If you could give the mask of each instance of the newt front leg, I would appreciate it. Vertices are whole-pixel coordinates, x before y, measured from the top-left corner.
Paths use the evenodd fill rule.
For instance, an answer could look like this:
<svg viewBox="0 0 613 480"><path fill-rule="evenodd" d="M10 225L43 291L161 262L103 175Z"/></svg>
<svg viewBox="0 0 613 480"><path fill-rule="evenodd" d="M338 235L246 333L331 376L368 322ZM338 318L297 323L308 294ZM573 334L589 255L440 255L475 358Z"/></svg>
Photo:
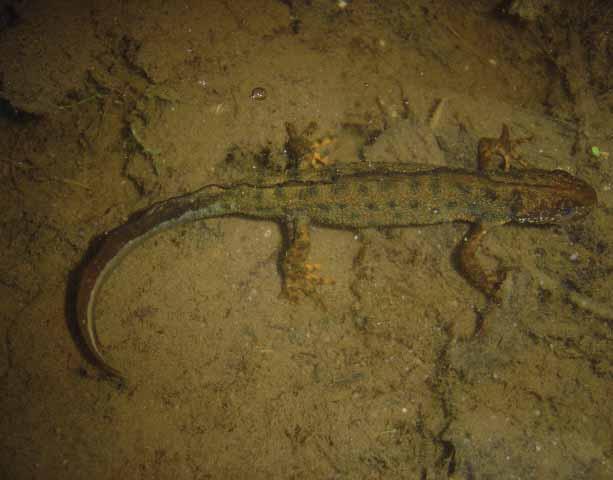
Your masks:
<svg viewBox="0 0 613 480"><path fill-rule="evenodd" d="M481 138L478 143L478 169L483 171L486 170L494 170L501 169L506 172L510 171L512 162L516 162L525 168L527 165L515 151L516 147L524 143L532 141L533 136L516 139L511 139L508 126L503 123L501 135L497 138ZM502 159L502 165L499 164Z"/></svg>

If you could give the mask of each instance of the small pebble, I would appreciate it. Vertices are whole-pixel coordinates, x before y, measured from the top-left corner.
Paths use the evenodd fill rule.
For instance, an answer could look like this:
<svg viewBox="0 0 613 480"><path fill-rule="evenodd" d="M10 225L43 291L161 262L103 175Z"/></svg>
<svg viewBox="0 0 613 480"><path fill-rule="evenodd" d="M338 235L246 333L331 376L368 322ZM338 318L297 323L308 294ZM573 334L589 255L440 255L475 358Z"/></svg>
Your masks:
<svg viewBox="0 0 613 480"><path fill-rule="evenodd" d="M262 100L266 99L267 95L267 93L265 89L261 87L257 87L252 90L250 97L253 100Z"/></svg>

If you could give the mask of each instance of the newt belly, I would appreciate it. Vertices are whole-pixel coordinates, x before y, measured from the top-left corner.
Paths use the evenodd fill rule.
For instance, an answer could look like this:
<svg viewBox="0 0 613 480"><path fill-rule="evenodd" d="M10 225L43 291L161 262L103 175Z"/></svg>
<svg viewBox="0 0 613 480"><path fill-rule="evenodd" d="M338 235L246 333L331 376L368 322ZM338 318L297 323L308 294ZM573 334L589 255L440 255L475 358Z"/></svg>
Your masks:
<svg viewBox="0 0 613 480"><path fill-rule="evenodd" d="M128 222L103 236L82 268L76 301L76 316L80 332L92 360L106 373L120 378L121 373L106 362L98 345L93 316L93 308L100 285L123 256L146 238L166 228L189 221L226 216L238 216L279 221L286 226L288 245L282 259L285 292L291 301L313 290L318 278L307 264L309 245L309 224L316 224L336 228L361 228L436 224L446 222L465 222L475 225L461 245L459 256L461 271L473 285L488 295L494 295L503 278L499 272L486 272L477 261L476 252L483 236L491 227L510 223L531 224L559 223L581 218L591 211L597 200L595 192L587 183L563 171L487 169L488 159L484 157L479 159L481 170L475 172L459 169L435 168L425 165L396 165L386 164L367 167L328 168L299 181L261 183L257 185L211 186L155 204ZM504 140L505 130L498 141Z"/></svg>

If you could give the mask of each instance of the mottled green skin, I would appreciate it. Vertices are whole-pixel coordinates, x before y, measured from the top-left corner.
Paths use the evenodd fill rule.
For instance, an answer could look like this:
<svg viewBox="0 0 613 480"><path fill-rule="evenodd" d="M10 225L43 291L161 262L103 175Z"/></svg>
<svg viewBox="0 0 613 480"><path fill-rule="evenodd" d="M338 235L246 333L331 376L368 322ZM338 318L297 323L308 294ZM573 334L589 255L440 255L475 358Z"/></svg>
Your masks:
<svg viewBox="0 0 613 480"><path fill-rule="evenodd" d="M592 188L584 182L562 171L525 170L505 173L491 172L472 172L444 168L419 170L412 172L360 173L341 176L329 181L283 183L271 186L240 186L226 190L216 203L222 212L259 218L278 219L305 218L313 223L334 227L357 228L410 225L424 225L458 221L474 223L500 224L512 222L525 223L555 223L587 212L594 205L596 196Z"/></svg>

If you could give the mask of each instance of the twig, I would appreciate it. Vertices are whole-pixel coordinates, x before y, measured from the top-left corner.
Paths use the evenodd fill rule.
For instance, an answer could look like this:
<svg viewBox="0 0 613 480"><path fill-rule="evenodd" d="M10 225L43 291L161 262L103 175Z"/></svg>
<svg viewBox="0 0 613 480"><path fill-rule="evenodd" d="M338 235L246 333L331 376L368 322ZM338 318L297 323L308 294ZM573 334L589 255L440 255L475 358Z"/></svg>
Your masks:
<svg viewBox="0 0 613 480"><path fill-rule="evenodd" d="M439 122L441 117L443 108L447 100L446 98L438 98L440 99L435 99L429 115L428 124L431 130L437 128Z"/></svg>
<svg viewBox="0 0 613 480"><path fill-rule="evenodd" d="M49 180L51 180L82 188L87 190L92 192L92 188L82 183L64 178L61 178L53 176L48 176L50 177L45 177Z"/></svg>
<svg viewBox="0 0 613 480"><path fill-rule="evenodd" d="M568 294L568 300L577 307L592 313L599 317L604 318L609 320L613 320L613 311L610 306L600 302L595 301L590 298L580 294L577 292L573 291Z"/></svg>

